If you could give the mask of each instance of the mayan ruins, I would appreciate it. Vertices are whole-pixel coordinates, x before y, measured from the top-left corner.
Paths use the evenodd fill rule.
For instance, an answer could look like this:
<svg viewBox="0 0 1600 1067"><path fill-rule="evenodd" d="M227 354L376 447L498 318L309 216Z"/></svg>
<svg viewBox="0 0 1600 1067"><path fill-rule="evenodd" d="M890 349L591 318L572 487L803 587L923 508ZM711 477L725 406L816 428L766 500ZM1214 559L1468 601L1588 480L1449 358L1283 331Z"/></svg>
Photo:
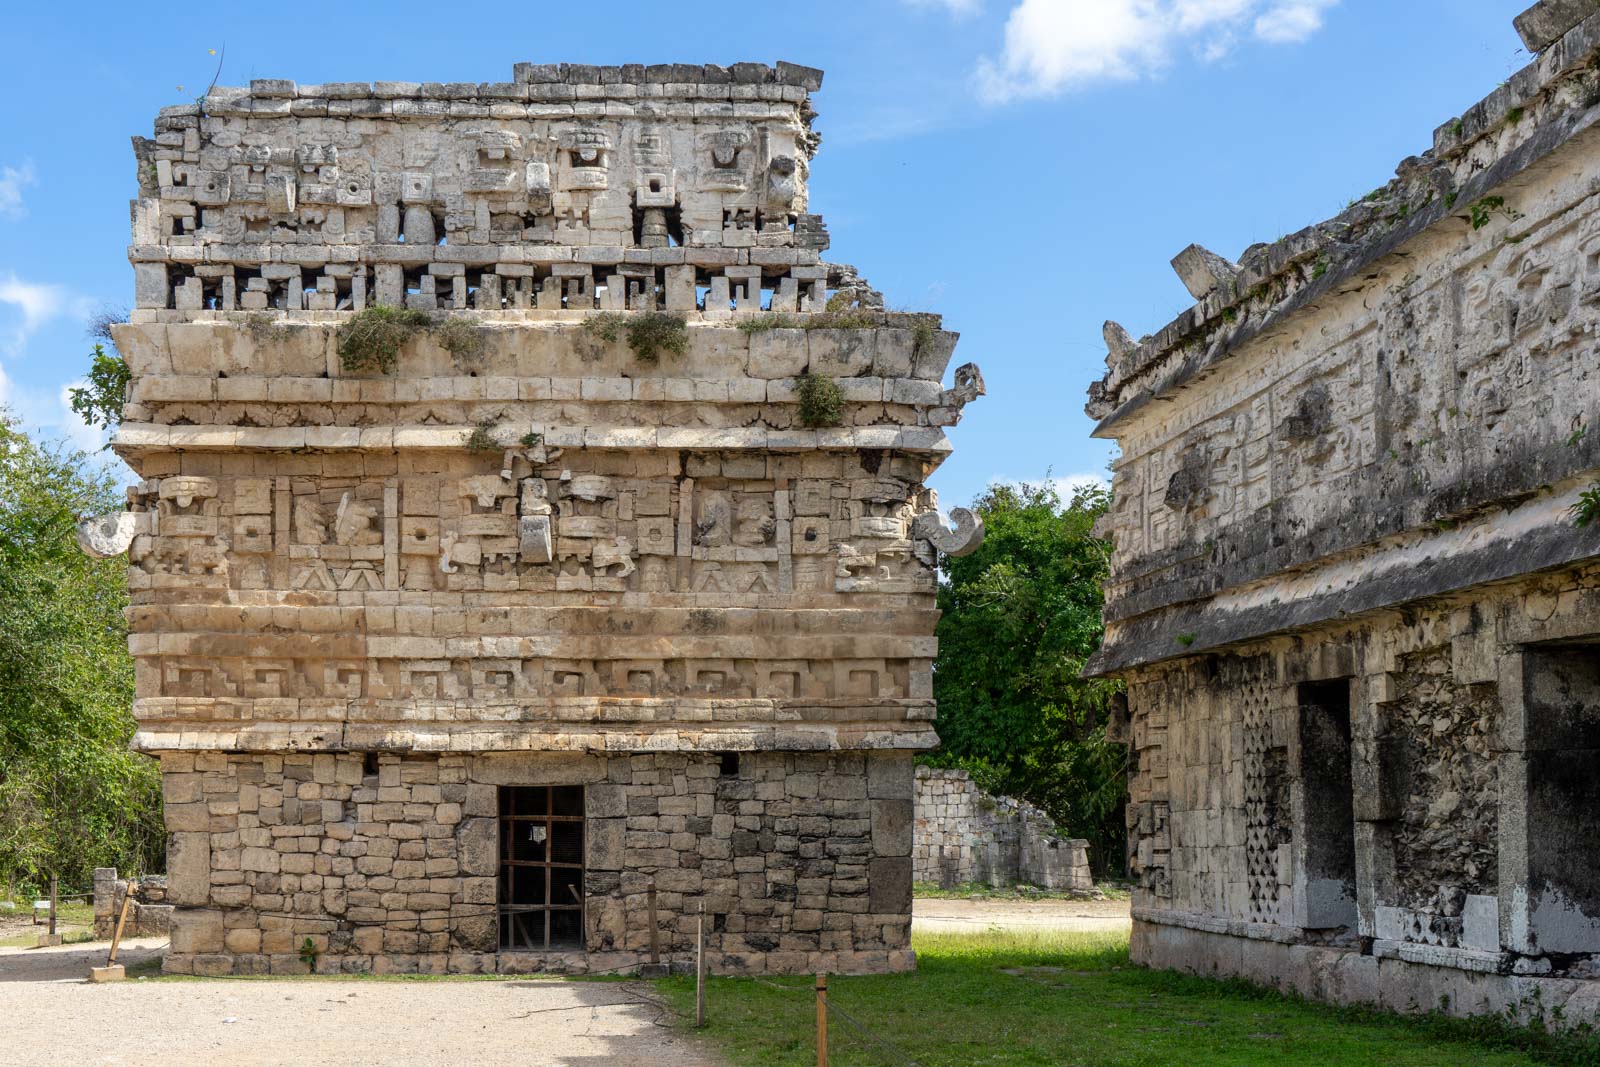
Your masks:
<svg viewBox="0 0 1600 1067"><path fill-rule="evenodd" d="M1118 324L1106 324L1107 375L1089 388L1097 436L1117 441L1113 508L1100 529L1116 541L1103 644L1090 672L1125 679L1132 764L1127 822L1135 877L1133 959L1145 965L1244 977L1330 1001L1467 1014L1558 1010L1567 1023L1595 1018L1600 1001L1600 775L1600 527L1575 521L1576 503L1600 472L1595 341L1600 314L1600 18L1591 2L1544 0L1516 20L1533 61L1480 102L1437 127L1430 150L1400 162L1394 179L1332 219L1230 259L1191 245L1172 264L1197 303L1155 334L1136 341Z"/></svg>
<svg viewBox="0 0 1600 1067"><path fill-rule="evenodd" d="M508 83L252 83L160 112L151 138L134 138L139 187L131 208L136 307L114 337L134 377L113 448L139 476L125 512L85 522L81 540L94 553L128 553L138 749L161 761L168 837L169 973L240 975L304 970L451 973L606 970L688 952L702 908L716 973L878 972L910 969L914 754L932 745L936 553L971 551L984 532L970 512L941 516L925 480L952 449L945 433L985 387L973 364L946 375L956 340L933 315L892 312L853 268L824 261L829 233L807 201L817 69L746 64L611 67L519 64ZM1595 452L1587 445L1546 456L1561 464Z"/></svg>

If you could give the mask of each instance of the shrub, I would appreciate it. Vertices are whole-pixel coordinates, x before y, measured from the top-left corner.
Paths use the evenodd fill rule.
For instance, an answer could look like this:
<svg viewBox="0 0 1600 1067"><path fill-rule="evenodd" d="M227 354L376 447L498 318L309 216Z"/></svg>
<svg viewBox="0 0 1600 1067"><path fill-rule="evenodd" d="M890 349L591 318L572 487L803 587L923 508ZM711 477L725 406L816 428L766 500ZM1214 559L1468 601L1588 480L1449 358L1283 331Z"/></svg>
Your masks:
<svg viewBox="0 0 1600 1067"><path fill-rule="evenodd" d="M844 398L842 390L836 381L830 377L812 374L808 372L797 377L799 417L802 424L812 428L839 426L842 420Z"/></svg>
<svg viewBox="0 0 1600 1067"><path fill-rule="evenodd" d="M492 422L484 422L478 424L468 435L465 440L465 446L469 451L480 452L498 452L502 450L502 446L495 441L493 434L495 427Z"/></svg>
<svg viewBox="0 0 1600 1067"><path fill-rule="evenodd" d="M103 344L94 344L91 356L91 367L85 376L85 386L70 388L69 393L70 407L89 426L111 429L120 423L132 371L114 347L108 352Z"/></svg>
<svg viewBox="0 0 1600 1067"><path fill-rule="evenodd" d="M386 305L377 305L356 313L338 328L337 337L341 366L347 371L376 370L385 374L393 370L401 346L418 332L430 328L433 321L425 312Z"/></svg>
<svg viewBox="0 0 1600 1067"><path fill-rule="evenodd" d="M680 314L655 311L636 313L627 324L626 332L628 346L636 358L643 362L652 363L657 362L664 351L680 356L687 350L688 336L685 316Z"/></svg>
<svg viewBox="0 0 1600 1067"><path fill-rule="evenodd" d="M583 322L583 326L586 331L592 333L605 343L614 343L621 337L625 322L625 316L620 313L607 311L588 316Z"/></svg>
<svg viewBox="0 0 1600 1067"><path fill-rule="evenodd" d="M484 348L483 331L463 316L450 316L433 327L436 340L440 346L461 362L470 363L482 356Z"/></svg>

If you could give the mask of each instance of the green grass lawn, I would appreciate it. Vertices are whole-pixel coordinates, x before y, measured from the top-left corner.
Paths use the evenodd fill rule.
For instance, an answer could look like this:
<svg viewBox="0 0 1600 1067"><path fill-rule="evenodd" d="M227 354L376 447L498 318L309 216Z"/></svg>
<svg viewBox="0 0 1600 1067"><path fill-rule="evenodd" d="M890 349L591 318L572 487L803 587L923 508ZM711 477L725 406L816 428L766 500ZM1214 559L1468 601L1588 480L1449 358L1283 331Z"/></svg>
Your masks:
<svg viewBox="0 0 1600 1067"><path fill-rule="evenodd" d="M830 1002L877 1034L892 1050L876 1047L836 1016L830 1028L831 1064L1007 1065L1244 1065L1446 1067L1547 1063L1600 1065L1600 1044L1555 1038L1490 1022L1471 1023L1434 1017L1399 1018L1362 1010L1336 1009L1285 997L1237 982L1215 982L1131 966L1125 935L991 933L915 935L919 964L916 974L829 978ZM814 1065L815 1004L811 978L770 979L784 989L748 979L709 979L707 1039L738 1065ZM693 978L670 978L657 983L686 1025L693 1025Z"/></svg>

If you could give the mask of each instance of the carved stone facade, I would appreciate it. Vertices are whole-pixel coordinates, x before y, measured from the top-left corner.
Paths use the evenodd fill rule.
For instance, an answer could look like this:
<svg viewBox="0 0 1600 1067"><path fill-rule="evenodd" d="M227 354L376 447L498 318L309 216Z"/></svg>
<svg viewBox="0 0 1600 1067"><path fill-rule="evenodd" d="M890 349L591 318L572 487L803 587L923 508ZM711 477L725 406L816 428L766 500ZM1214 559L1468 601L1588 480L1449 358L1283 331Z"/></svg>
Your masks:
<svg viewBox="0 0 1600 1067"><path fill-rule="evenodd" d="M318 970L503 971L613 967L646 959L648 886L654 883L662 953L681 954L703 903L715 966L761 972L908 968L913 752L932 745L935 553L969 551L983 531L966 515L943 523L924 480L950 450L944 431L984 388L975 366L940 384L956 342L931 315L889 314L853 269L821 262L827 233L806 202L816 70L741 64L730 67L519 67L511 84L253 84L160 113L153 140L135 139L141 191L133 210L137 309L114 336L134 375L114 447L140 475L126 513L83 522L85 550L129 555L138 748L162 760L175 926L169 970L206 973ZM399 345L392 370L342 360L340 328L380 304L434 316ZM837 425L801 424L801 375L832 379L843 398ZM682 342L655 353L630 345L633 326L648 317Z"/></svg>
<svg viewBox="0 0 1600 1067"><path fill-rule="evenodd" d="M1575 502L1600 479L1600 348L1600 133L1600 16L1579 20L1592 5L1540 3L1518 25L1542 27L1537 59L1487 99L1437 130L1432 150L1401 163L1396 179L1330 220L1230 261L1193 247L1173 263L1199 303L1155 336L1138 341L1107 323L1108 375L1089 390L1098 435L1118 440L1114 505L1101 529L1116 542L1103 645L1090 670L1127 680L1127 716L1119 725L1134 754L1129 813L1131 865L1136 875L1134 956L1143 963L1249 976L1330 1000L1467 1013L1564 1009L1567 1022L1595 1017L1600 988L1600 871L1590 846L1600 818L1593 768L1600 729L1600 525L1580 524Z"/></svg>

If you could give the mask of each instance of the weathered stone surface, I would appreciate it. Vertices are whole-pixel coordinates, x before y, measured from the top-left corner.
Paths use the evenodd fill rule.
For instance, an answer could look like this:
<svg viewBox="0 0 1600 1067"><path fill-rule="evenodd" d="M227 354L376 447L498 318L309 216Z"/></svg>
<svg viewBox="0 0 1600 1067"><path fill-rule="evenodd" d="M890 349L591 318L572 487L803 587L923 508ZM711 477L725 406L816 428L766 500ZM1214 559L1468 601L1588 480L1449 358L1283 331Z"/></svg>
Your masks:
<svg viewBox="0 0 1600 1067"><path fill-rule="evenodd" d="M1055 890L1091 891L1094 887L1085 840L1063 837L1042 810L1011 798L984 794L964 771L917 767L915 783L913 860L915 880L948 887L968 883L1008 886L1020 884Z"/></svg>
<svg viewBox="0 0 1600 1067"><path fill-rule="evenodd" d="M153 139L135 138L139 187L132 215L136 310L114 333L133 378L114 446L139 475L126 515L85 530L96 552L127 544L137 749L160 756L180 913L170 967L180 973L294 973L310 937L322 969L390 971L585 969L574 946L615 967L648 951L639 898L654 879L666 939L681 954L700 904L715 918L712 951L748 971L908 967L909 903L897 889L868 890L869 863L891 857L886 887L907 881L911 754L932 745L937 553L970 550L978 523L944 529L927 479L951 448L944 432L985 389L972 363L943 381L957 339L933 316L891 311L853 268L821 261L829 237L808 196L818 71L798 66L520 66L504 84L258 82L158 116ZM582 911L549 912L551 952L500 884L549 852L557 872L514 893ZM544 787L588 822L504 823L510 808ZM377 306L418 313L393 344L360 345ZM803 382L837 378L838 413L802 411Z"/></svg>
<svg viewBox="0 0 1600 1067"><path fill-rule="evenodd" d="M1514 18L1514 25L1529 53L1541 52L1580 22L1600 11L1600 3L1595 0L1540 0Z"/></svg>
<svg viewBox="0 0 1600 1067"><path fill-rule="evenodd" d="M167 900L174 905L187 906L202 906L208 902L212 870L210 833L179 831L169 835L167 851Z"/></svg>
<svg viewBox="0 0 1600 1067"><path fill-rule="evenodd" d="M1131 747L1128 818L1137 961L1203 973L1238 974L1337 1002L1440 1006L1456 1014L1524 1010L1535 991L1570 1024L1593 1021L1600 1001L1600 879L1589 844L1600 831L1594 763L1600 744L1600 543L1574 506L1600 479L1600 445L1588 428L1600 357L1592 338L1600 323L1600 206L1585 176L1597 166L1592 65L1600 55L1596 5L1550 0L1517 20L1537 61L1436 134L1432 151L1401 163L1395 179L1334 219L1243 255L1236 276L1193 286L1198 305L1140 343L1108 328L1107 375L1089 391L1099 433L1120 440L1112 508L1098 529L1116 545L1106 595L1106 638L1089 671L1125 679L1128 711L1115 733Z"/></svg>

